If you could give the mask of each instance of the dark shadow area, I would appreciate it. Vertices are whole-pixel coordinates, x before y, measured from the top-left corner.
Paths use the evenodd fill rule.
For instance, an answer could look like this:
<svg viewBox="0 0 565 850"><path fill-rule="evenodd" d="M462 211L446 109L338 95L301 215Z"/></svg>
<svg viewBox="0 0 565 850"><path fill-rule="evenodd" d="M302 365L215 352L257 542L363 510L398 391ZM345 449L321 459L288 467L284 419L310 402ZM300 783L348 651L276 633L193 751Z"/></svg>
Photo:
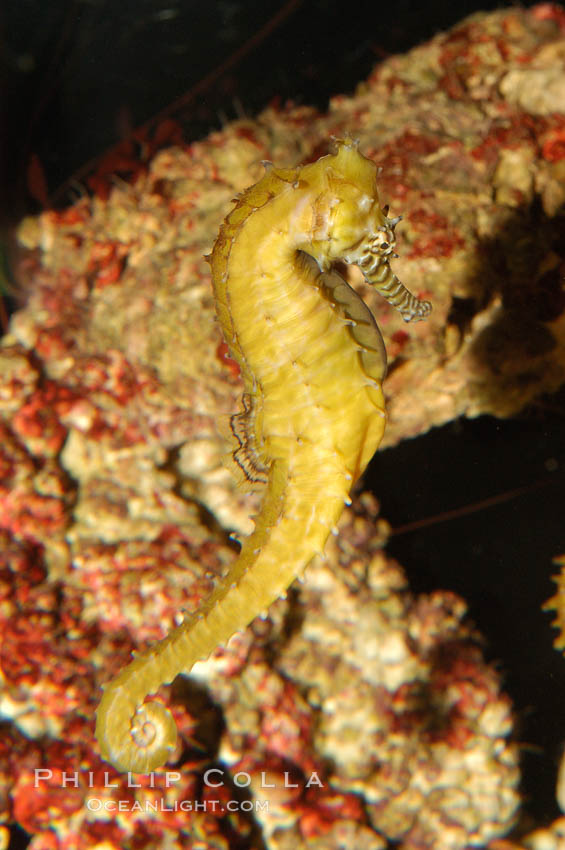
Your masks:
<svg viewBox="0 0 565 850"><path fill-rule="evenodd" d="M477 252L479 262L469 283L476 292L476 312L480 311L497 296L501 298L501 305L492 322L474 339L472 354L483 373L487 370L488 378L487 386L482 390L484 401L495 410L504 409L504 399L508 397L509 405L515 405L514 397L521 398L524 390L531 386L534 394L541 380L546 378L545 370L553 368L552 357L557 344L549 323L558 318L565 308L563 244L565 239L565 213L549 219L543 211L540 199L536 196L532 203L515 209L501 206L498 231L480 243Z"/></svg>
<svg viewBox="0 0 565 850"><path fill-rule="evenodd" d="M194 678L181 675L175 679L171 691L172 703L182 703L196 720L191 743L185 748L178 767L181 771L198 770L200 780L196 800L207 800L208 811L221 812L229 800L237 804L237 822L227 809L219 821L220 830L229 847L235 850L245 850L252 847L256 850L264 850L265 845L261 836L261 831L254 816L254 800L250 788L246 786L247 776L243 770L239 784L233 780L233 770L219 759L218 748L225 729L225 721L221 709L213 702L206 687ZM208 777L207 771L214 771Z"/></svg>
<svg viewBox="0 0 565 850"><path fill-rule="evenodd" d="M225 723L221 710L213 701L206 687L193 677L178 675L171 688L171 704L183 704L195 721L194 729L192 736L193 746L189 746L180 759L182 764L189 763L207 762L216 758L221 737L225 730Z"/></svg>
<svg viewBox="0 0 565 850"><path fill-rule="evenodd" d="M397 531L388 543L388 552L406 568L413 592L426 593L442 588L457 592L468 602L470 616L487 640L487 657L496 662L503 675L504 688L513 698L518 719L518 738L523 747L523 791L528 809L539 822L558 815L556 803L552 809L557 763L563 740L562 707L565 703L565 658L551 646L555 633L550 625L551 615L542 611L542 605L556 591L551 577L557 570L551 559L565 552L562 511L565 504L565 398L550 399L554 412L538 409L518 420L500 421L487 417L456 422L392 449L377 453L364 480L381 502L383 515ZM481 502L497 494L507 494L507 501L481 508ZM402 527L427 518L430 522L403 534ZM458 517L443 517L443 513L469 509L476 504L476 509Z"/></svg>

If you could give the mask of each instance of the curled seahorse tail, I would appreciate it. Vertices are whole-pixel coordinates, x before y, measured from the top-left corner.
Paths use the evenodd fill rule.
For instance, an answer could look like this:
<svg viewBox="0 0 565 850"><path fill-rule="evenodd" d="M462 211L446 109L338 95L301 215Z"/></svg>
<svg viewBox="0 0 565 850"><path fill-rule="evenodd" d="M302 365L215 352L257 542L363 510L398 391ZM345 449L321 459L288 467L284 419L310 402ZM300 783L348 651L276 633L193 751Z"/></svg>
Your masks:
<svg viewBox="0 0 565 850"><path fill-rule="evenodd" d="M175 748L177 734L173 716L161 702L144 700L182 672L188 673L196 661L204 659L219 645L225 644L235 632L246 627L259 611L266 610L273 600L283 593L296 576L300 575L313 556L322 550L329 533L342 511L349 484L343 471L340 475L325 469L312 473L312 452L296 453L290 469L287 461L276 461L271 465L267 495L252 535L245 540L239 557L196 615L190 617L162 641L136 657L116 678L105 685L103 697L97 711L96 733L102 756L119 770L145 774L164 764ZM327 485L315 494L308 485L311 476L318 484L324 476ZM288 539L297 540L292 554L288 552ZM311 518L304 524L305 513Z"/></svg>
<svg viewBox="0 0 565 850"><path fill-rule="evenodd" d="M162 672L156 670L155 659L151 659L150 651L140 655L123 670L116 678L105 685L102 699L97 709L96 734L102 757L113 764L117 770L135 773L148 773L165 763L176 746L177 732L174 718L165 705L158 701L143 702L148 695L157 691L163 682Z"/></svg>

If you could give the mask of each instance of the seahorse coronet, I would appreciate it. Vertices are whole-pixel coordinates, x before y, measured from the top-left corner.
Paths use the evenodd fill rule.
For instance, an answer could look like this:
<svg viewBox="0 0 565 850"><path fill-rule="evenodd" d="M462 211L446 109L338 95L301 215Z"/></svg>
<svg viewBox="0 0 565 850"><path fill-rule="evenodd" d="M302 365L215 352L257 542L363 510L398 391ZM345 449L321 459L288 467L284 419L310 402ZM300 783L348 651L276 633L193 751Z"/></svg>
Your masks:
<svg viewBox="0 0 565 850"><path fill-rule="evenodd" d="M234 208L227 215L209 258L218 319L232 358L238 363L244 384L243 410L231 416L234 461L247 480L264 485L264 498L251 535L243 540L240 554L208 598L161 641L135 657L116 677L106 684L97 713L96 733L102 757L123 772L146 773L164 764L176 748L177 732L172 714L161 702L145 699L212 652L268 608L304 570L315 555L322 555L329 535L338 533L337 523L354 484L377 449L386 424L382 383L386 369L386 351L377 325L365 302L332 267L339 261L358 264L366 280L410 322L425 318L432 306L409 293L390 269L399 218L388 218L388 207L380 208L376 165L359 152L357 140L334 140L332 153L296 169L281 169L265 162L265 175L236 199Z"/></svg>

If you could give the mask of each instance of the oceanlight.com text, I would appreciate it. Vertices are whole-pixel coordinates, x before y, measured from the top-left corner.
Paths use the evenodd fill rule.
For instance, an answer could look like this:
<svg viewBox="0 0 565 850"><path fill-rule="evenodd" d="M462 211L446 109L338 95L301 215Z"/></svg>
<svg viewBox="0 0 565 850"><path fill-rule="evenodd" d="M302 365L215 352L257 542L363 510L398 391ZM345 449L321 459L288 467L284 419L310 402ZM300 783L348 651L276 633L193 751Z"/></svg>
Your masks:
<svg viewBox="0 0 565 850"><path fill-rule="evenodd" d="M163 798L156 800L133 801L129 800L103 799L93 797L86 800L86 806L90 812L104 811L109 813L116 812L164 813L169 812L201 812L217 814L222 814L228 812L264 812L269 810L269 800L230 800L226 801L214 800L197 801L193 800L169 801Z"/></svg>

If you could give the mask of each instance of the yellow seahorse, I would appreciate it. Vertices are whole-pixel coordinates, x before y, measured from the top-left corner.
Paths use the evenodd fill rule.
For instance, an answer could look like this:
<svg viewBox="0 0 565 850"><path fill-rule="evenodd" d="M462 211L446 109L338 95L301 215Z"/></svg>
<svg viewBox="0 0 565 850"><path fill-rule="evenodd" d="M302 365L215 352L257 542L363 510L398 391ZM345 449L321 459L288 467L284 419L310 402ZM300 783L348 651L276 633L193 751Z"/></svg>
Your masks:
<svg viewBox="0 0 565 850"><path fill-rule="evenodd" d="M232 637L282 594L316 554L322 552L328 536L335 527L352 486L376 451L385 427L385 413L381 384L386 370L386 355L380 332L366 304L331 267L337 260L358 264L367 279L409 321L424 318L432 308L409 293L392 272L388 263L395 244L394 229L398 219L389 219L379 205L376 165L359 153L356 141L337 141L334 153L297 169L281 170L267 163L265 176L242 195L222 226L210 259L218 316L232 357L239 363L244 383L244 412L232 417L232 429L239 445L233 456L249 479L266 481L266 492L254 532L244 540L239 557L208 599L164 640L140 654L107 685L97 712L96 732L102 757L122 771L146 773L165 763L177 743L173 716L161 702L143 700Z"/></svg>

